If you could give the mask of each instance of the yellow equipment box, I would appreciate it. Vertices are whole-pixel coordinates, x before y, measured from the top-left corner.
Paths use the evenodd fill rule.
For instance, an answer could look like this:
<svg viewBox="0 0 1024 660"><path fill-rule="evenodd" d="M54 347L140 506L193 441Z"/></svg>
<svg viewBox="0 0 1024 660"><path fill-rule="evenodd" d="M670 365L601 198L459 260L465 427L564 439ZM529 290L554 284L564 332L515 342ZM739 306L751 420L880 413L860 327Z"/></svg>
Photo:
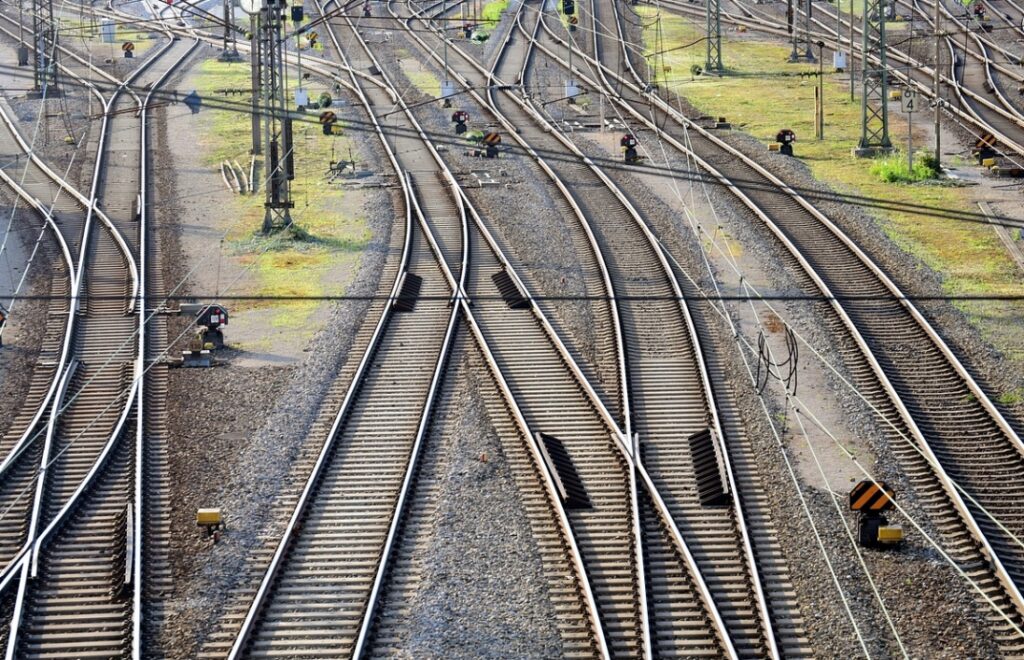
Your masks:
<svg viewBox="0 0 1024 660"><path fill-rule="evenodd" d="M893 544L901 542L904 538L904 533L902 527L898 525L892 526L883 526L878 529L878 542L884 544Z"/></svg>
<svg viewBox="0 0 1024 660"><path fill-rule="evenodd" d="M222 524L222 516L220 508L212 508L208 509L197 509L196 519L197 525L206 527L213 526L218 526Z"/></svg>

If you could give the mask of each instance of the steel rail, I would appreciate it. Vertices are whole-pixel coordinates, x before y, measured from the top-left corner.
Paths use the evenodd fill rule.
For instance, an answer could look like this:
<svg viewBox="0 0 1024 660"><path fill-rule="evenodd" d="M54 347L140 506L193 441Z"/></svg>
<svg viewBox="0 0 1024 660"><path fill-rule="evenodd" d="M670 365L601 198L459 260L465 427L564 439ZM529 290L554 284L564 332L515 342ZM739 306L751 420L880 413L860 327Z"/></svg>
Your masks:
<svg viewBox="0 0 1024 660"><path fill-rule="evenodd" d="M134 518L131 522L135 543L131 544L132 558L132 659L139 660L144 656L142 640L145 602L144 591L146 537L145 533L147 512L144 479L147 454L145 438L145 428L147 411L145 382L147 353L146 319L148 294L147 283L149 214L149 114L153 95L164 83L196 50L201 42L196 36L193 44L153 82L139 108L140 171L139 176L139 268L140 279L138 308L140 319L137 341L137 356L134 381L139 383L135 406L136 421L135 438ZM155 18L162 19L164 8L157 15L149 3L145 2L146 7ZM165 31L169 38L174 39L170 31Z"/></svg>
<svg viewBox="0 0 1024 660"><path fill-rule="evenodd" d="M359 628L353 658L362 658L366 654L369 636L382 594L385 577L390 568L390 563L402 521L406 514L414 477L419 465L420 453L434 413L434 407L449 356L462 305L456 302L452 306L452 310L424 404L401 487L376 572L368 601ZM459 300L466 279L469 257L469 240L463 240L459 282L449 282L453 295L453 302ZM407 171L404 176L405 183L411 188L408 198L412 203L413 210L421 225L426 223L412 182L411 173ZM467 238L464 212L462 217L463 237ZM438 256L439 261L443 261L443 256Z"/></svg>
<svg viewBox="0 0 1024 660"><path fill-rule="evenodd" d="M296 505L272 557L228 655L228 660L234 660L243 656L250 637L253 632L260 612L264 606L274 582L283 564L289 548L297 535L301 519L312 498L316 485L322 474L340 429L383 336L386 325L393 313L393 305L385 305L384 310L377 322L370 340L362 356L338 413L301 492ZM389 298L396 301L402 281L406 277L412 239L412 210L408 186L399 169L399 174L407 204L404 227L405 234L400 262Z"/></svg>
<svg viewBox="0 0 1024 660"><path fill-rule="evenodd" d="M377 131L380 138L382 142L387 150L389 157L392 161L393 165L397 166L397 164L394 160L394 156L389 145L382 132L379 125L371 112L371 117L377 127ZM466 297L464 293L459 297L463 304L464 308L468 310L468 306L466 306L464 298ZM358 91L357 94L368 106L369 104L364 96L362 96L361 91ZM553 492L553 487L549 484L551 492ZM241 645L236 645L237 649L243 646ZM343 58L344 56L343 52L339 50ZM397 97L391 91L392 97ZM568 538L569 542L571 542L571 538ZM245 634L245 631L242 632Z"/></svg>
<svg viewBox="0 0 1024 660"><path fill-rule="evenodd" d="M999 92L994 92L1001 105L993 103L977 92L961 84L956 74L957 50L963 51L966 57L975 57L986 67L986 74L991 82L990 63L972 53L947 36L946 40L951 54L950 76L939 76L946 85L954 90L967 112L948 104L944 106L947 112L962 119L966 119L981 129L992 133L1000 142L1020 156L1024 156L1024 140L1017 140L997 128L974 108L971 102L979 104L989 111L1024 131L1024 117ZM918 71L927 76L930 83L934 68L922 63L896 47L889 45L888 51L893 59L904 62L909 67ZM909 86L913 79L909 72L893 69L890 74ZM917 82L914 86L920 92L927 96L934 98L934 91L929 84ZM834 30L830 23L813 16L812 21L828 31ZM826 15L831 18L831 8L823 9ZM931 26L931 19L925 13L925 21ZM840 19L844 24L849 25L848 19ZM855 30L860 33L862 29L855 26ZM873 55L870 61L877 62ZM993 85L994 89L998 90L998 86Z"/></svg>
<svg viewBox="0 0 1024 660"><path fill-rule="evenodd" d="M733 506L752 588L754 592L764 637L770 654L774 657L778 656L774 633L760 581L747 528L729 455L724 443L725 435L721 425L715 396L712 390L700 340L675 274L667 262L663 249L646 222L634 209L630 214L657 255L666 278L670 283L678 301L681 314L694 349L694 357L700 376L700 381L716 440L721 449L721 454L732 492L737 494L733 499ZM617 191L616 195L632 209L630 202L596 165L556 128L543 119L540 113L533 109L533 115L546 126L545 130L550 132L598 174L605 185ZM662 499L655 483L638 457L638 462L644 481L669 524L677 544L686 545L670 511ZM539 19L532 35L521 25L521 11L516 21L521 32L528 38L532 48L538 45L536 30L543 21ZM685 553L696 566L687 546Z"/></svg>
<svg viewBox="0 0 1024 660"><path fill-rule="evenodd" d="M42 161L24 139L5 115L4 119L12 128L12 132L16 139L37 166L41 169L58 185L86 208L87 216L78 258L78 266L74 273L72 291L72 296L74 301L73 309L77 310L84 254L88 241L91 214L95 213L102 224L106 227L125 256L132 277L132 290L128 305L128 313L133 312L139 285L139 277L135 261L124 237L104 211L99 208L95 195L96 172L100 171L102 158L98 151L94 168L93 185L89 197L85 196ZM60 51L118 86L118 90L128 83L120 81L65 47L57 46ZM58 64L59 68L89 88L90 92L97 96L104 110L108 110L108 104L96 84L79 76L66 65ZM98 150L102 148L108 118L105 111L101 126L101 135ZM1 31L14 38L14 33L0 26ZM15 21L1 12L0 17L10 22ZM128 92L138 100L133 90L129 88ZM112 105L118 91L109 100ZM143 66L132 75L140 73Z"/></svg>
<svg viewBox="0 0 1024 660"><path fill-rule="evenodd" d="M39 540L33 544L32 560L33 566L32 573L34 578L38 570L38 556L44 541L64 519L69 511L77 504L78 497L88 488L93 477L100 471L127 422L131 407L128 403L136 398L140 387L139 382L134 379L130 392L124 398L126 403L112 432L102 452L84 480L79 485L73 497L66 503L57 516L46 528ZM174 45L170 39L167 44L124 80L105 104L104 118L99 139L91 193L91 198L95 200L102 170L109 124L109 112L122 89L128 89L131 82L145 71ZM134 283L131 305L127 313L132 313L139 292L138 271L132 253L120 232L110 223L108 227L130 266ZM87 248L89 228L89 215L83 232L82 251L79 266L80 273L85 266L85 252ZM89 208L100 213L95 203ZM140 357L136 356L135 361L137 370ZM138 96L131 92L131 96L138 100ZM78 285L82 284L80 274ZM120 393L116 400L123 398ZM77 306L78 296L75 296Z"/></svg>
<svg viewBox="0 0 1024 660"><path fill-rule="evenodd" d="M668 511L660 497L657 493L653 493L656 495L655 500L656 505L663 509L662 514L669 518L671 517ZM539 113L533 112L534 115L537 116L538 121L543 122L546 127L545 130L549 132L557 132L553 128L546 124L542 117L538 117ZM709 380L705 369L703 375L702 381L705 387L709 387ZM680 534L678 536L678 531L673 522L671 526L673 531L678 537L677 542L686 545L682 542ZM643 471L643 475L645 479L653 489L654 486L653 481L652 482L644 469ZM695 335L695 331L692 325L692 318L688 318L688 324L691 335ZM774 640L773 636L769 632L770 641L766 641L771 649L774 645ZM426 48L425 43L424 45L425 49L429 52L434 55L435 61L437 58L435 49ZM490 112L495 113L499 120L504 120L504 117L500 113L496 113L496 110L492 108ZM459 78L463 85L472 88L467 80L461 79L456 73L456 77ZM482 101L484 100L478 98L478 100L485 108L492 104L488 104ZM488 85L489 93L493 94L493 91L495 87L494 85ZM523 104L516 97L512 96L512 99L521 105ZM663 267L667 266L667 262L664 262L664 256L662 253L661 257L663 261ZM413 37L422 43L422 39L421 39L413 33ZM720 424L716 427L719 429L719 438L723 437L720 430ZM532 36L527 33L523 32L525 33L529 41ZM512 135L516 136L515 129L511 129ZM735 481L733 476L732 480L734 489L735 489ZM755 591L759 591L759 586L754 586ZM648 234L649 241L653 236L652 234ZM503 121L504 125L511 127L508 123ZM696 342L695 346L699 349L699 342ZM717 414L715 414L714 417L717 423ZM703 361L701 358L702 368L703 366ZM711 401L714 400L712 395ZM674 272L672 276L674 280ZM730 467L730 475L731 473L731 465ZM679 296L682 300L681 294ZM761 610L763 612L767 610ZM522 76L519 77L522 79ZM668 270L671 272L671 269ZM506 42L508 38L507 36ZM717 412L717 408L715 412ZM747 542L749 543L749 539Z"/></svg>
<svg viewBox="0 0 1024 660"><path fill-rule="evenodd" d="M640 604L642 629L641 634L645 657L652 657L652 646L647 603L646 575L637 496L635 455L631 443L627 450L622 452L629 467L629 489L631 500L631 526L634 537L634 561L636 565L637 587L636 594ZM600 398L569 353L566 347L534 300L532 295L528 295L532 311L538 316L552 340L558 344L559 350L575 372L575 376L590 389L590 395L600 402ZM475 222L496 255L523 291L530 292L528 288L518 275L493 238L474 209L472 213ZM458 80L483 107L488 107L491 111L518 141L525 144L505 117L499 113L479 95L470 83L457 73L452 73ZM424 11L422 8L404 21L410 35L436 60L438 55L409 27L413 20L423 20L420 16ZM621 388L623 395L623 412L628 430L632 427L628 410L627 381L625 377L624 364L620 360ZM573 196L565 197L577 215L581 218L581 211ZM561 189L568 191L545 162L544 169L557 180ZM509 42L506 38L495 62L503 58ZM493 70L487 73L489 94L494 91L491 82L496 80L492 74ZM601 256L601 269L606 282L610 285L610 278ZM609 419L611 428L622 434L616 421ZM396 19L400 18L389 2L388 9ZM621 348L621 334L616 326L617 341ZM468 61L472 61L461 50L455 47L456 51L463 55ZM463 196L464 204L472 206L467 196ZM621 451L622 448L621 436L616 436ZM702 584L702 577L695 577L695 582ZM608 293L612 295L614 290L609 288ZM630 431L626 437L632 437ZM608 644L605 639L602 644Z"/></svg>
<svg viewBox="0 0 1024 660"><path fill-rule="evenodd" d="M362 47L387 84L385 89L392 90L390 94L412 125L451 188L459 194L460 215L468 215L505 271L522 290L528 293L532 312L575 375L599 405L603 405L544 313L540 310L526 286L468 198L457 183L455 177L439 154L404 100L395 91L386 72L355 28L351 20L346 16L345 20ZM555 489L552 477L545 472L547 485L554 498L552 502L556 505L566 538L571 547L573 558L588 607L588 615L603 656L607 657L609 652L592 589L567 516ZM466 293L462 291L462 300L466 317L475 329L477 340L485 354L493 361L493 355L468 303ZM537 458L540 459L540 451L526 421L523 417L520 426ZM503 373L498 369L495 376L512 399L508 404L519 412L519 407L508 387ZM333 29L328 21L328 32L340 57L347 62ZM447 271L449 267L446 261L442 260L441 265ZM323 7L335 0L330 0L319 7L322 14ZM369 104L365 104L367 112L373 115ZM546 465L543 460L539 460L538 466ZM610 428L617 428L613 420Z"/></svg>
<svg viewBox="0 0 1024 660"><path fill-rule="evenodd" d="M661 497L654 488L654 484L642 466L638 466L641 468L641 475L645 484L654 491L651 494L659 513L669 521L669 527L674 537L673 540L687 562L694 562L688 566L690 570L695 576L695 581L703 586L703 579L700 571L687 546L673 520L671 522L671 516ZM452 74L459 82L469 90L471 95L475 97L482 106L487 108L510 130L510 134L516 136L517 132L497 110L493 107L493 103L486 102L476 94L475 89L471 83L456 72ZM575 147L571 143L558 135L558 131L552 127L532 108L528 107L521 101L513 95L507 95L538 121L541 125L545 127L544 130L558 137L567 148L572 149ZM424 50L440 63L436 49L429 48L422 39L414 32L410 32L410 36L417 41L423 46ZM504 85L493 76L493 66L492 71L486 72L489 77L487 86L490 95L492 94L496 86L490 82L497 82L499 90ZM620 437L620 444L628 454L627 461L633 453L632 441L628 440L623 441ZM710 610L715 613L711 615L713 620L720 617L717 612L717 608L714 604L714 600L710 596L710 592L705 592L708 598L707 603L710 603ZM469 62L475 65L478 70L483 70L480 66L475 64L472 59L463 53L454 43L450 43L449 47L453 48L458 52ZM664 258L664 254L658 249L655 250L658 255L666 272L671 273L671 270ZM726 645L730 653L734 653L731 647L731 639L726 631L719 637L724 636ZM702 370L702 383L705 388L710 388L709 379L708 381L706 369ZM774 645L774 636L769 632L766 636L771 641L765 640L771 649ZM717 425L717 409L713 415L718 433L718 438L722 437L720 425ZM688 323L688 327L692 336L696 336L692 324L692 319L687 318ZM631 208L629 201L619 192L617 195L619 199ZM596 167L582 154L577 151L577 155L592 167ZM604 186L614 187L613 183L605 177L602 177ZM682 300L682 296L678 289L678 282L675 282L677 294L680 300ZM694 343L699 354L699 341ZM637 217L635 209L631 212L635 219ZM524 32L528 40L531 40L531 35ZM755 592L760 590L759 585L754 587ZM706 389L704 394L710 394L710 390ZM418 17L414 16L406 20L409 21ZM674 282L674 272L670 276ZM648 234L648 240L651 240L652 235ZM506 45L508 42L509 37L506 37ZM704 367L703 362L701 359L701 366ZM714 401L713 394L710 400ZM522 75L519 80L523 80ZM606 408L604 413L607 414ZM756 568L754 573L756 576Z"/></svg>
<svg viewBox="0 0 1024 660"><path fill-rule="evenodd" d="M703 348L687 303L675 273L666 256L664 247L645 220L635 214L637 222L656 253L679 301L679 307L694 346L694 357L699 369L706 404L712 419L712 424L721 453L722 462L733 494L733 510L740 535L762 629L762 633L770 655L774 658L780 657L774 626L765 594L742 503L741 492L738 486L720 419L716 397L711 383ZM597 0L592 1L593 12L591 17L594 24L591 33L595 57L600 62L601 45L599 39L600 31L596 25ZM619 32L619 40L628 66L632 71L632 64L625 49L626 41L623 33L618 5L613 5L613 12ZM606 91L612 94L615 90L605 75L603 67L597 67ZM537 23L546 23L542 14ZM534 35L533 44L537 41Z"/></svg>
<svg viewBox="0 0 1024 660"><path fill-rule="evenodd" d="M409 120L452 190L459 193L456 198L460 209L460 216L465 218L467 209L489 247L520 287L525 286L499 248L496 240L485 229L467 197L412 113L409 107L397 93L387 74L366 42L357 32L351 20L346 16L345 20L359 44L376 67L385 83L382 87ZM602 656L608 656L605 637L584 563L553 482L552 476L545 471L545 481L549 496L556 508L563 535L570 548L573 564L578 573L592 628ZM462 290L459 299L467 319L474 330L477 341L484 353L493 361L494 357L487 345L468 303L466 292ZM538 466L546 466L536 443L536 437L530 433L528 425L521 419L520 429L524 432L527 443L535 454ZM372 106L360 90L358 95L376 126L381 140L391 153L386 139L372 110ZM340 56L348 68L348 63L332 25L328 23L328 32ZM554 329L546 317L535 307L535 312L553 336ZM497 377L509 397L513 396L499 370ZM433 249L440 253L428 226L428 237ZM441 258L440 265L452 278L449 264ZM518 410L518 404L512 399L508 399L510 407ZM468 227L464 227L464 240L468 245ZM329 2L317 5L322 14Z"/></svg>
<svg viewBox="0 0 1024 660"><path fill-rule="evenodd" d="M77 310L78 291L81 283L81 273L88 237L88 214L96 208L95 197L95 184L91 192L91 196L87 198L79 192L38 158L33 149L25 141L5 113L3 117L9 128L22 150L29 154L33 162L56 184L71 195L86 208L86 224L83 230L82 244L80 249L78 269L71 268L73 304L69 307L69 322L65 331L64 343L58 365L58 374L65 365L71 352L71 346L74 333L74 320ZM34 439L36 428L30 427L19 441L16 452L12 451L0 467L0 477L12 465L18 453ZM105 216L101 214L101 219L112 233L127 261L134 267L130 252L124 240ZM94 84L81 78L69 69L61 65L63 70L88 86L91 93L97 95L102 103L105 103L102 95ZM32 549L32 558L36 554L32 536L28 536L22 551L18 553L17 557L27 559L27 551ZM10 562L0 574L5 582L8 571L14 573L21 558ZM38 523L38 509L41 504L37 499L33 506L33 524L29 526L33 531ZM47 445L52 436L56 418L52 418L47 425ZM38 498L41 490L42 478L45 473L45 464L43 464L36 492ZM53 399L53 414L60 415L59 399ZM47 212L48 219L58 234L62 236L52 218L51 212ZM50 392L55 392L59 382L55 380ZM0 31L13 35L9 30L0 27ZM102 151L97 156L97 167L102 157ZM137 277L133 275L133 282L137 288ZM4 172L4 180L8 178ZM11 19L1 14L3 18ZM40 413L45 408L41 407Z"/></svg>
<svg viewBox="0 0 1024 660"><path fill-rule="evenodd" d="M21 197L43 216L53 231L69 269L72 291L74 291L79 276L67 241L62 230L53 219L52 212L59 195L55 196L50 209L26 190L4 171L0 171L0 177ZM86 209L94 205L94 201L84 196L38 157L35 151L25 140L6 112L0 110L0 117L22 150L31 160L61 191L65 191ZM51 399L58 388L59 378L55 377L25 431L0 464L0 478L2 478L37 435L39 424ZM76 305L69 305L67 322L55 372L56 377L65 369L70 355L76 314ZM60 67L89 87L89 93L97 95L102 103L103 96L93 84L79 77L72 70ZM0 26L0 31L14 37L14 33Z"/></svg>
<svg viewBox="0 0 1024 660"><path fill-rule="evenodd" d="M1024 166L1015 159L1024 155L1024 140L1019 141L998 129L972 106L972 101L1024 130L1024 118L1011 106L1001 107L987 99L981 94L960 84L955 71L956 56L955 51L962 48L947 37L951 57L950 76L940 75L940 79L956 93L966 111L947 103L943 107L947 113L961 120L965 120L981 130L992 133L1003 144L1017 155L1003 154L1016 164ZM914 86L921 93L934 99L934 91L930 84L934 69L895 47L890 45L887 50L891 58L906 64L908 68L907 72L892 68L890 74L905 84L910 85L915 81L909 70L916 70L927 78L926 84L918 82ZM824 22L813 16L812 21L831 33L834 28L829 21ZM827 17L832 18L831 8L821 7ZM849 25L849 20L840 18L842 24ZM860 33L863 29L854 25L855 32ZM878 63L876 56L870 56L870 61ZM926 14L925 19L931 25L930 19Z"/></svg>
<svg viewBox="0 0 1024 660"><path fill-rule="evenodd" d="M38 432L38 426L54 394L59 386L59 377L65 367L70 349L70 336L75 312L70 304L60 353L52 381L32 418L27 425L25 431L13 445L11 449L0 463L0 479L3 479L8 470L21 455L25 448ZM69 246L63 232L53 219L53 206L56 202L56 197L49 208L29 192L4 170L0 167L0 178L42 218L45 224L53 233L61 254L68 269L69 278L73 280L75 271L73 260ZM0 109L0 116L13 134L18 135L6 112Z"/></svg>
<svg viewBox="0 0 1024 660"><path fill-rule="evenodd" d="M965 111L949 103L943 103L943 109L951 119L959 124L968 132L980 137L979 131L992 133L1012 154L1004 152L1000 154L1016 163L1015 159L1024 156L1024 144L1019 143L970 112ZM732 14L722 13L725 20L770 34L787 38L788 34L784 27L767 19L743 19ZM931 80L932 68L911 58L897 49L890 45L888 51L890 59L903 62L910 68L917 70L922 76ZM821 22L813 16L811 21L821 24L827 32L811 31L811 36L841 48L842 36L836 37L833 26ZM983 105L988 109L1001 115L1009 121L1013 121L1008 112L992 103L980 95L969 90L963 90L971 99ZM704 16L703 9L685 4L677 4L670 0L663 0L662 4L679 13ZM891 68L889 74L905 84L910 84L915 78L900 70ZM934 91L930 85L920 84L916 88L925 97L934 99ZM947 87L956 89L958 86L954 78L941 74L941 79ZM870 61L877 63L876 56L869 56ZM854 24L854 30L859 33L860 29ZM847 25L846 19L841 19Z"/></svg>
<svg viewBox="0 0 1024 660"><path fill-rule="evenodd" d="M293 539L297 534L297 528L329 456L338 433L383 336L387 323L393 313L393 305L386 305L376 325L341 405L295 507L252 601L228 655L228 660L234 660L241 657L255 628L259 614L265 603ZM370 113L369 118L402 187L405 203L404 239L400 261L390 295L391 300L396 299L403 280L406 275L411 252L413 212L410 187L399 162L374 114ZM355 72L348 66L349 75L352 79L351 89L365 107L372 106L355 80ZM323 13L323 4L316 2L317 7ZM334 38L332 30L328 29L328 33ZM339 56L344 57L339 46Z"/></svg>
<svg viewBox="0 0 1024 660"><path fill-rule="evenodd" d="M861 334L821 277L777 225L728 179L707 161L662 132L660 136L677 149L692 156L698 164L718 179L761 219L794 257L823 294L830 299L830 305L846 327L905 423L967 527L993 565L993 572L1020 613L1024 611L1024 604L1019 591L972 514L960 496L957 486L948 475ZM697 133L772 182L785 194L793 199L825 227L866 266L906 309L947 360L1018 451L1022 451L1020 439L956 357L941 337L882 270L844 233L830 220L780 179L745 155L683 116L656 95L647 94L613 71L605 71L630 87L687 129ZM633 108L632 114L640 120L644 115ZM632 108L628 103L619 102L623 108Z"/></svg>
<svg viewBox="0 0 1024 660"><path fill-rule="evenodd" d="M36 535L42 513L43 491L46 472L49 463L59 406L78 364L78 360L72 359L60 378L57 392L52 404L53 408L48 419L44 444L36 485L35 495L28 529L26 548ZM13 639L21 623L29 578L30 563L27 559L27 555L23 555L26 559L16 562L22 568L12 616L9 641ZM16 651L9 642L6 652L6 660L12 660Z"/></svg>
<svg viewBox="0 0 1024 660"><path fill-rule="evenodd" d="M174 45L170 38L164 48L150 57L124 80L120 81L109 99L103 99L94 86L89 85L101 99L104 111L90 197L93 202L87 206L86 220L83 233L76 287L81 287L82 273L85 268L92 213L96 213L123 254L133 283L132 297L126 313L133 314L139 289L138 273L133 255L122 235L95 203L106 150L105 146L111 109L119 94L125 90L139 103L139 97L128 86ZM30 536L26 544L29 549L21 560L24 576L35 578L38 574L39 554L51 536L64 522L69 514L78 504L83 494L88 490L97 474L101 472L118 441L132 411L130 403L142 388L136 379L127 393L122 392L108 404L107 409L123 399L125 403L110 435L90 469L54 518L37 538ZM7 658L13 658L17 652L18 638L27 579L20 581L16 612L7 643ZM45 464L37 484L37 492L31 529L35 529L42 503L45 472ZM134 360L137 373L140 366L141 356L137 355ZM74 296L76 309L79 298L76 291ZM87 64L91 69L100 71L97 67ZM61 402L57 398L55 408Z"/></svg>

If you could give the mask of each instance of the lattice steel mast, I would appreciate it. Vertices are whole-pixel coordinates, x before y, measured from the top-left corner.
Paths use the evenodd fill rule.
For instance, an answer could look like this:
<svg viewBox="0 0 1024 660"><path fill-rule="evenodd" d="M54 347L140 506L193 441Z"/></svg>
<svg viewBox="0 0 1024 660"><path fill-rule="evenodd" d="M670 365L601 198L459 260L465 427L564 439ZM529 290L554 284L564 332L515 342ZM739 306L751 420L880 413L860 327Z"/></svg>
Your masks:
<svg viewBox="0 0 1024 660"><path fill-rule="evenodd" d="M721 32L721 7L720 0L706 0L706 15L707 39L705 71L713 71L721 73L724 69L722 57Z"/></svg>
<svg viewBox="0 0 1024 660"><path fill-rule="evenodd" d="M56 92L56 62L51 62L51 58L56 59L57 55L56 43L58 38L54 18L52 0L33 0L32 6L33 68L33 88L35 92L40 93L44 83L48 86L47 94Z"/></svg>
<svg viewBox="0 0 1024 660"><path fill-rule="evenodd" d="M888 90L885 21L885 8L886 0L865 0L863 16L862 87L862 135L856 151L857 155L870 155L890 151L892 147L889 137L887 103ZM872 59L876 60L877 64L872 63Z"/></svg>
<svg viewBox="0 0 1024 660"><path fill-rule="evenodd" d="M263 233L267 234L292 225L290 209L295 207L290 195L290 182L294 177L294 164L291 124L286 101L283 48L284 1L268 0L260 10L258 34L260 45L259 62L260 92L265 161L264 183L266 191Z"/></svg>

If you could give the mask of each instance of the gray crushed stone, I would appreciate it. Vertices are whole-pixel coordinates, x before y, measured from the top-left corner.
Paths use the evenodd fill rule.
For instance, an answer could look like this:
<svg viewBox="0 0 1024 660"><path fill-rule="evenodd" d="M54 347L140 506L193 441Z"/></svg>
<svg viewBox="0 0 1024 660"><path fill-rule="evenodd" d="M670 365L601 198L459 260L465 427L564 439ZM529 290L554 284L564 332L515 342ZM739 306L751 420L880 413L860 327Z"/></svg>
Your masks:
<svg viewBox="0 0 1024 660"><path fill-rule="evenodd" d="M438 489L432 524L423 525L421 581L400 629L402 657L489 658L522 657L559 657L561 644L535 542L496 430L489 419L482 395L498 396L484 374L472 373L463 353L463 359L449 367L450 384L436 416L417 488L433 483Z"/></svg>

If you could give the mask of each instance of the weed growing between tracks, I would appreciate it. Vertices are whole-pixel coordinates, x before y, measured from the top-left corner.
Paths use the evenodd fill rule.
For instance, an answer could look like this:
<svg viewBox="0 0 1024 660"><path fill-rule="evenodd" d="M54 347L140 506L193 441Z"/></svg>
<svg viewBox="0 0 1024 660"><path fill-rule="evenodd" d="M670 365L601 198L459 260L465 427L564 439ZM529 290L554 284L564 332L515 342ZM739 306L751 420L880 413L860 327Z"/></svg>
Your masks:
<svg viewBox="0 0 1024 660"><path fill-rule="evenodd" d="M663 84L685 97L691 105L711 116L725 116L736 126L768 145L780 129L789 128L797 132L796 154L816 178L839 192L900 203L977 213L968 189L924 184L886 183L872 172L872 162L851 156L860 135L860 99L850 102L848 81L827 76L824 82L825 116L825 141L814 140L814 78L788 75L817 72L817 65L787 63L790 46L746 36L724 39L723 53L727 72L724 77L701 76L691 83L688 72L693 64L704 65L704 44L665 53L664 62L671 70L665 72L658 57L658 76ZM1019 273L991 228L982 224L911 213L862 209L879 220L884 232L900 247L942 275L943 292L950 295L1021 295L1024 291ZM1018 362L1024 362L1024 352L1020 351L1024 303L973 301L955 303L997 349ZM703 28L684 18L663 13L661 21L665 50L702 38ZM657 42L653 8L639 7L638 11L647 18L644 39L650 51ZM906 121L893 113L890 124L894 145L906 144ZM915 133L916 148L927 148L924 133Z"/></svg>
<svg viewBox="0 0 1024 660"><path fill-rule="evenodd" d="M350 142L346 136L325 137L316 121L318 110L308 112L310 121L294 121L295 179L291 186L295 205L291 215L297 228L288 234L265 237L259 234L264 212L264 187L260 185L256 194L236 195L228 206L215 211L222 217L230 218L222 227L227 230L224 256L251 270L253 277L245 292L258 296L308 296L341 295L357 269L362 250L368 245L371 236L365 219L361 214L360 193L353 191L343 191L338 183L328 184L325 174L331 160L348 160ZM207 167L218 168L224 159L237 161L247 172L250 160L251 130L250 115L236 110L204 109L205 118L197 137L197 160ZM234 303L236 313L256 308L267 310L270 316L263 322L271 327L299 332L295 339L302 342L315 331L317 324L309 322L322 302L301 301L241 302ZM199 66L194 80L199 95L211 98L225 98L215 90L250 88L249 62L230 64L208 59ZM322 90L307 80L311 98L316 98ZM236 95L228 98L244 106L251 97Z"/></svg>
<svg viewBox="0 0 1024 660"><path fill-rule="evenodd" d="M484 5L481 11L481 18L487 28L492 29L497 25L500 20L502 15L506 10L509 4L508 0L495 0Z"/></svg>

